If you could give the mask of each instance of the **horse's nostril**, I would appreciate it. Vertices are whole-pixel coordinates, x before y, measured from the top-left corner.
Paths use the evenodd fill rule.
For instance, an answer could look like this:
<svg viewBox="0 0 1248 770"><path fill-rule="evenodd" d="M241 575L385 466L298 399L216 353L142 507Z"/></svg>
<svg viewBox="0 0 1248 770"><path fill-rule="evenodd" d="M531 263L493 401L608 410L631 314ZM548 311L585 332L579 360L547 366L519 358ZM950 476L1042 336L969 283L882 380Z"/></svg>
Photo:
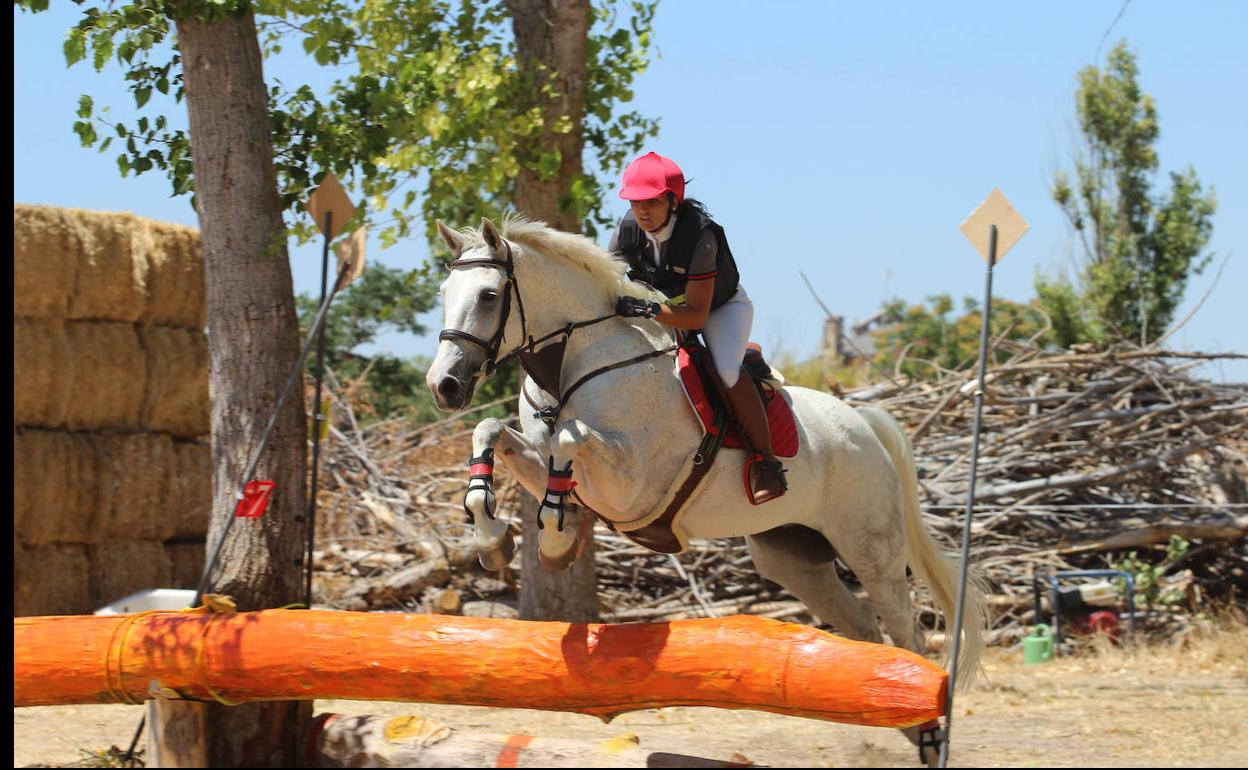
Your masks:
<svg viewBox="0 0 1248 770"><path fill-rule="evenodd" d="M442 379L438 386L438 391L445 399L452 400L456 398L460 389L460 383L455 377L447 376Z"/></svg>

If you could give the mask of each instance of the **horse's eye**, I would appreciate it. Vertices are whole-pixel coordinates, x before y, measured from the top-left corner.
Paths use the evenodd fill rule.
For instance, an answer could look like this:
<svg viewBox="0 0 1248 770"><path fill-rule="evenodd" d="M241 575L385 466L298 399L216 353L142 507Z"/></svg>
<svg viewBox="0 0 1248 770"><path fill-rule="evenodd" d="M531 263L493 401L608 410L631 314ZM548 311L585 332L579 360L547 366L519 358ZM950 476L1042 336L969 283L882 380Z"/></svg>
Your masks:
<svg viewBox="0 0 1248 770"><path fill-rule="evenodd" d="M492 302L496 300L499 295L497 291L491 289L481 290L479 297L479 302Z"/></svg>

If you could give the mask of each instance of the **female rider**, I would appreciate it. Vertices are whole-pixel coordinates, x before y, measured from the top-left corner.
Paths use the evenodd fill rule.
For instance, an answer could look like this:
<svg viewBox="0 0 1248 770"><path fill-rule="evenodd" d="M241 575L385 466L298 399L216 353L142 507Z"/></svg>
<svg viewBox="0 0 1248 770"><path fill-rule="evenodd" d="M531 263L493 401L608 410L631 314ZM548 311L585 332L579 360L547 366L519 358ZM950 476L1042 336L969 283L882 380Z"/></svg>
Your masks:
<svg viewBox="0 0 1248 770"><path fill-rule="evenodd" d="M741 367L753 318L753 304L739 283L738 272L722 227L713 221L701 203L684 197L685 178L677 163L652 151L632 162L624 172L620 198L630 201L631 212L625 215L612 237L608 250L628 261L630 278L650 284L673 301L667 305L629 297L620 298L616 310L621 316L653 318L673 328L702 331L725 389L729 408L754 456L747 462L750 490L755 505L783 495L787 488L783 467L773 453L766 413L757 386Z"/></svg>

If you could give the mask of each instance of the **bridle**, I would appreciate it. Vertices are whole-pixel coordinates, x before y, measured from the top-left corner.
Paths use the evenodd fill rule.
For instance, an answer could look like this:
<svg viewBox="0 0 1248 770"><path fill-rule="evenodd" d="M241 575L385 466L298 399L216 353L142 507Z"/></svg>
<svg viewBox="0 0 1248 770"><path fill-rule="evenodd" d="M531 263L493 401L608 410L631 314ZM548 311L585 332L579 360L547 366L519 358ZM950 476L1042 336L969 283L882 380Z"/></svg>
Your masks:
<svg viewBox="0 0 1248 770"><path fill-rule="evenodd" d="M466 331L454 329L443 329L439 335L439 340L463 340L479 347L486 352L487 357L485 361L473 375L489 377L504 363L519 352L524 346L519 346L500 360L498 359L499 349L505 337L505 331L509 316L512 292L514 287L517 306L520 313L522 339L528 337L527 326L522 297L515 278L513 253L510 245L505 239L501 239L507 250L506 259L486 258L456 259L447 265L448 269L485 266L504 271L507 277L504 289L502 309L498 329L488 342ZM535 344L530 338L530 347Z"/></svg>
<svg viewBox="0 0 1248 770"><path fill-rule="evenodd" d="M551 392L549 386L543 386L535 371L539 354L537 349L541 344L557 337L564 337L560 342L548 347L556 348L553 365L556 372L561 372L564 347L574 330L618 317L616 312L586 321L571 322L553 332L536 339L529 335L522 296L516 276L512 247L507 240L500 238L506 249L506 259L486 258L457 259L447 264L449 270L464 267L489 267L506 272L501 314L498 329L488 341L470 333L456 329L442 329L438 340L463 340L479 347L487 354L486 360L471 377L489 377L511 358L518 356L525 371L557 401L557 405L542 408L534 415L553 428L560 412L572 395L584 383L602 373L643 361L676 350L676 345L654 351L599 368L580 378L565 393ZM522 343L499 359L499 351L505 339L505 331L509 318L513 289L520 315ZM560 389L557 381L554 385L555 392Z"/></svg>

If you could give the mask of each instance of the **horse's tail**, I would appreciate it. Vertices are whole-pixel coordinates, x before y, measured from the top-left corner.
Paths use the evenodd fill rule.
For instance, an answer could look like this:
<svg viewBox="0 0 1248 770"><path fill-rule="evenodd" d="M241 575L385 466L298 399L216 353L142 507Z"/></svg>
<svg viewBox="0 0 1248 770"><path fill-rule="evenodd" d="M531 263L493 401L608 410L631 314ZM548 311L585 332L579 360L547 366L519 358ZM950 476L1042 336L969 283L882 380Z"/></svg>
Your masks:
<svg viewBox="0 0 1248 770"><path fill-rule="evenodd" d="M917 476L912 445L903 428L891 415L874 407L861 407L857 411L864 417L891 457L900 481L903 504L908 565L928 585L934 600L945 617L946 633L945 651L952 650L953 626L956 610L956 599L960 575L958 564L941 549L922 523ZM984 636L988 618L983 581L972 572L968 576L964 602L963 636L959 652L958 669L961 674L959 685L967 686L975 679L985 643Z"/></svg>

